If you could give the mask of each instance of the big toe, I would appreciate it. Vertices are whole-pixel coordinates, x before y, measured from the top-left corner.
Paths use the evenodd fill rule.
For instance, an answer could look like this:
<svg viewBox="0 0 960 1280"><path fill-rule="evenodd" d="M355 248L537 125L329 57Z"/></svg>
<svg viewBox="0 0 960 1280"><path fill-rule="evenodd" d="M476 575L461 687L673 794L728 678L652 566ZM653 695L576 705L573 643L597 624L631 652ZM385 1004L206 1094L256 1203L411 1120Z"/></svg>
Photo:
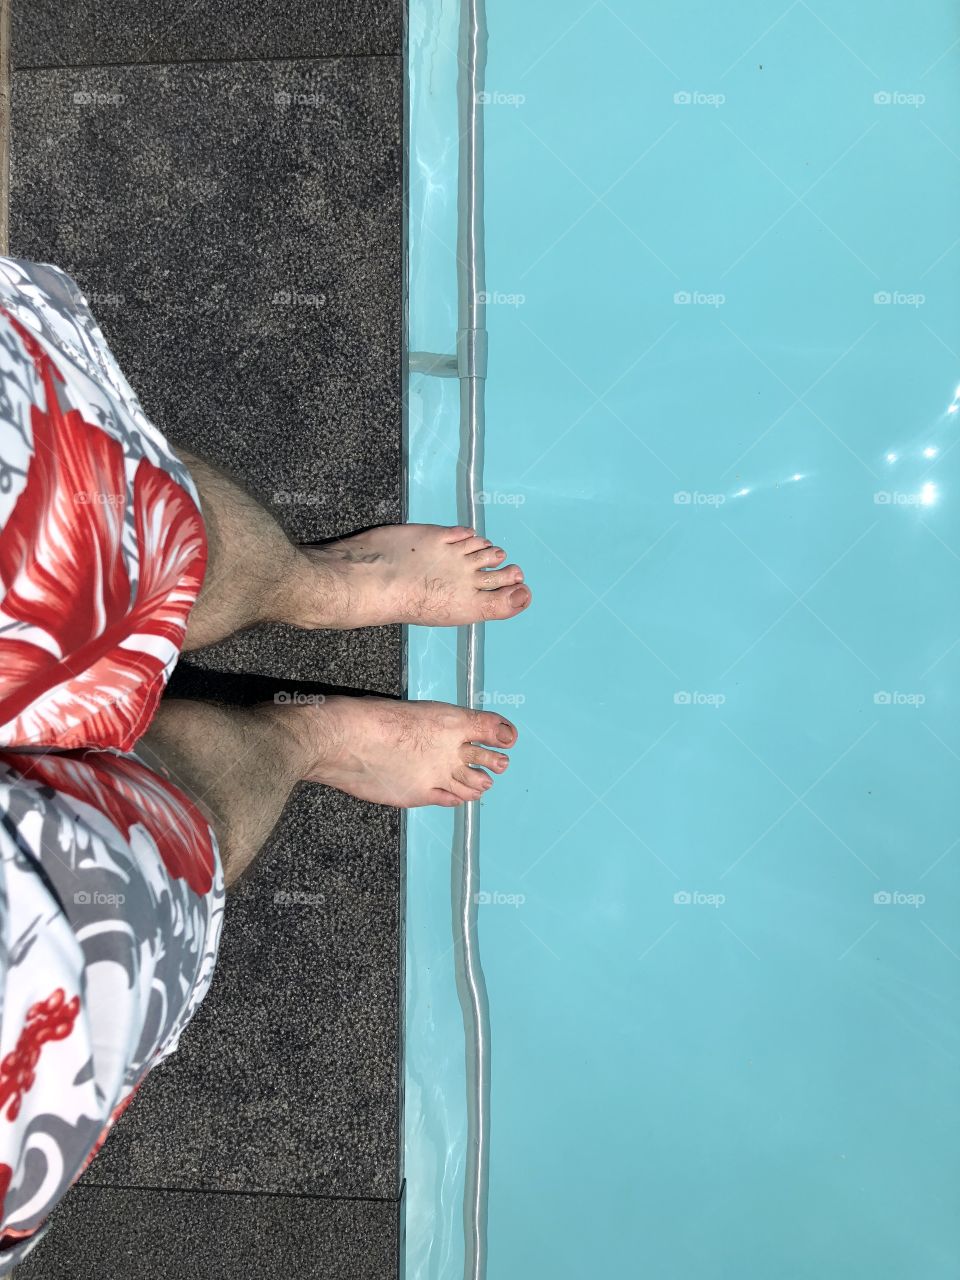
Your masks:
<svg viewBox="0 0 960 1280"><path fill-rule="evenodd" d="M480 606L484 620L500 620L513 617L528 607L532 598L531 590L524 584L504 585L494 590L480 591Z"/></svg>
<svg viewBox="0 0 960 1280"><path fill-rule="evenodd" d="M517 740L518 732L514 725L502 717L492 712L479 711L471 714L471 720L468 724L466 741L507 748L513 746Z"/></svg>

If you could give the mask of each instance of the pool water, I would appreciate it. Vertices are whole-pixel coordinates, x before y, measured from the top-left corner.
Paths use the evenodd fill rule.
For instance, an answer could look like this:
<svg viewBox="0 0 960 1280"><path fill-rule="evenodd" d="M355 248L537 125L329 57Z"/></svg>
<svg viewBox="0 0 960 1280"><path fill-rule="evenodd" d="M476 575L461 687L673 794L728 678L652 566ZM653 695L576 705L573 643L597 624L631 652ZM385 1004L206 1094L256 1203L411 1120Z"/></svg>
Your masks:
<svg viewBox="0 0 960 1280"><path fill-rule="evenodd" d="M942 0L909 11L887 0L539 3L488 0L485 218L490 345L484 485L488 533L524 566L536 599L521 619L486 627L486 701L521 728L512 766L482 805L480 943L491 1003L490 1280L571 1280L582 1277L952 1280L959 1274L960 1084L960 469L960 10ZM463 1274L464 1037L452 974L449 814L420 812L409 823L407 1277L450 1280ZM410 348L450 351L456 327L456 7L448 0L413 0L410 18ZM410 375L410 518L453 522L458 403L456 381ZM454 698L455 636L411 630L410 696Z"/></svg>

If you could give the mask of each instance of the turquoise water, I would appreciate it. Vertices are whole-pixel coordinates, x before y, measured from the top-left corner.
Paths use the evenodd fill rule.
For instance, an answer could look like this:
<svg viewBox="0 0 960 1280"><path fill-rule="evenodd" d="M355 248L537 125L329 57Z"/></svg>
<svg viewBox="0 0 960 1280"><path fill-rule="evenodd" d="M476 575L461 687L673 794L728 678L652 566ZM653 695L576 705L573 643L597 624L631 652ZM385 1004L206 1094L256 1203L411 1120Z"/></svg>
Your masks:
<svg viewBox="0 0 960 1280"><path fill-rule="evenodd" d="M511 771L482 806L480 945L490 993L493 1050L490 1280L639 1276L953 1280L960 1273L958 1100L960 540L956 396L960 370L960 12L942 0L909 11L891 3L565 3L516 5L490 0L486 124L487 321L491 343L484 485L489 533L525 567L536 601L525 617L487 628L487 698L522 730ZM451 1280L462 1270L463 1040L451 966L449 814L420 814L411 822L409 854L408 1277ZM419 0L411 10L411 347L448 351L455 326L455 6ZM453 521L457 384L410 379L410 518ZM454 637L411 632L411 696L453 696Z"/></svg>

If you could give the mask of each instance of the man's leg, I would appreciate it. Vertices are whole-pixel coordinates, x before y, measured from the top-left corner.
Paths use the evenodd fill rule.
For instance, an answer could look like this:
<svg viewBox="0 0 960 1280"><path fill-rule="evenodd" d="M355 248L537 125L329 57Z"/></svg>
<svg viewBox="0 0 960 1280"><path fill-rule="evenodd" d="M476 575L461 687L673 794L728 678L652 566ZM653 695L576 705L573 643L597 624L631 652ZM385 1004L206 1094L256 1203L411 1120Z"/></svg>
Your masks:
<svg viewBox="0 0 960 1280"><path fill-rule="evenodd" d="M433 804L450 807L478 798L493 784L486 768L498 774L507 768L508 756L477 743L511 747L516 740L516 728L498 716L435 703L337 696L306 706L263 706L251 709L226 708L199 702L171 699L163 702L151 726L135 749L142 760L186 792L210 820L218 838L227 886L234 884L254 859L274 827L293 788L300 781L320 782L372 802L399 807Z"/></svg>
<svg viewBox="0 0 960 1280"><path fill-rule="evenodd" d="M509 763L501 748L515 744L516 728L497 715L429 702L407 702L378 698L328 697L311 704L238 709L167 698L136 748L140 757L183 789L202 809L216 830L228 883L235 883L270 835L294 786L301 781L320 782L371 802L403 808L424 805L454 806L480 797ZM466 529L431 526L388 526L315 549L294 547L269 513L223 473L201 459L179 450L198 487L210 547L205 582L189 618L184 649L195 649L262 621L279 621L307 627L349 628L387 622L457 623L518 613L531 599L518 568L492 569L506 554Z"/></svg>
<svg viewBox="0 0 960 1280"><path fill-rule="evenodd" d="M281 732L282 726L255 710L221 707L195 701L165 699L147 732L134 748L145 763L179 787L200 808L216 833L227 887L235 884L268 838L302 772L288 736Z"/></svg>
<svg viewBox="0 0 960 1280"><path fill-rule="evenodd" d="M517 565L502 566L506 553L469 529L424 525L386 526L315 548L293 546L269 512L224 473L202 459L178 449L197 486L208 535L208 566L203 588L190 616L184 648L191 649L215 642L243 628L271 620L309 628L347 629L391 623L454 625L513 617L529 605L531 594Z"/></svg>

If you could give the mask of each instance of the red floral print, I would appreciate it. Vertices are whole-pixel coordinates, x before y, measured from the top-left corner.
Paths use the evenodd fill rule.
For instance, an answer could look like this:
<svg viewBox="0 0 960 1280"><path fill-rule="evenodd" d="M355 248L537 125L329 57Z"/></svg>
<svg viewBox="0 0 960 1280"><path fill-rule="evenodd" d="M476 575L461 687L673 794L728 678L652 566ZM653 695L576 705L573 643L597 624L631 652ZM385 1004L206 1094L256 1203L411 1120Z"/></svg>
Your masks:
<svg viewBox="0 0 960 1280"><path fill-rule="evenodd" d="M3 757L26 778L33 778L102 812L127 839L134 825L141 825L155 841L166 870L174 877L185 880L194 893L204 896L212 886L216 859L207 820L186 795L137 760L105 753L84 755L48 754L34 756L4 752Z"/></svg>
<svg viewBox="0 0 960 1280"><path fill-rule="evenodd" d="M29 1009L15 1048L0 1061L0 1110L6 1106L5 1119L15 1121L19 1113L23 1095L30 1090L36 1079L36 1068L43 1045L49 1041L65 1039L72 1031L80 1006L80 999L76 995L68 1002L63 988L56 988L47 999L34 1004Z"/></svg>
<svg viewBox="0 0 960 1280"><path fill-rule="evenodd" d="M188 471L144 413L74 282L54 267L0 258L0 573L0 885L5 908L4 929L18 940L0 967L0 995L9 1021L28 1011L22 1028L10 1027L9 1052L0 1062L0 1270L6 1276L42 1237L60 1194L91 1162L142 1078L172 1050L210 985L223 919L223 892L214 836L199 806L127 752L146 729L183 642L187 619L203 580L207 548L196 491ZM95 947L93 962L83 939L106 931L129 936L132 946ZM105 893L120 884L131 885L130 894Z"/></svg>
<svg viewBox="0 0 960 1280"><path fill-rule="evenodd" d="M37 1002L30 1007L15 1048L0 1061L0 1111L6 1106L5 1119L12 1122L19 1114L23 1097L33 1086L42 1046L49 1041L66 1039L71 1033L80 1009L80 999L76 995L68 1002L63 988L56 988L46 1000ZM36 1233L37 1228L22 1231L8 1228L0 1232L0 1251ZM0 1162L0 1222L5 1217L4 1204L13 1174L11 1166Z"/></svg>
<svg viewBox="0 0 960 1280"><path fill-rule="evenodd" d="M7 1228L0 1231L0 1252L10 1247L18 1244L35 1233L35 1229L27 1231L18 1231L14 1229ZM5 1215L5 1201L13 1175L12 1167L5 1163L0 1163L0 1222Z"/></svg>
<svg viewBox="0 0 960 1280"><path fill-rule="evenodd" d="M33 449L24 486L0 536L0 581L6 592L0 607L0 742L10 746L107 747L128 750L149 724L162 691L167 665L182 643L188 613L202 582L207 559L202 517L190 495L163 470L143 457L133 476L132 509L140 573L133 593L122 550L124 519L129 499L122 444L73 409L63 410L58 389L64 378L37 339L8 312L3 311L31 356L45 390L46 407L31 406Z"/></svg>

